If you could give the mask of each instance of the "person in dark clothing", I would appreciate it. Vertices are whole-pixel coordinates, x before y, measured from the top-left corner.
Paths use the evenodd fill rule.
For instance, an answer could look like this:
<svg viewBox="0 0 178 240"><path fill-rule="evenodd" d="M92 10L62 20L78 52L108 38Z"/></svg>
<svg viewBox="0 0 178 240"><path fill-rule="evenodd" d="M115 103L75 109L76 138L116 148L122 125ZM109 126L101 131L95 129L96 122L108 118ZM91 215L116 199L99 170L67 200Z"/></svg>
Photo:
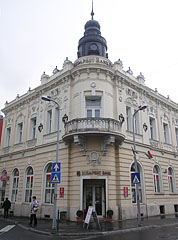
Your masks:
<svg viewBox="0 0 178 240"><path fill-rule="evenodd" d="M39 207L39 204L37 200L36 201L36 196L33 196L33 199L30 206L30 212L31 210L30 218L30 222L29 224L31 227L34 219L34 226L37 226L37 221L36 214Z"/></svg>
<svg viewBox="0 0 178 240"><path fill-rule="evenodd" d="M2 206L4 209L4 218L8 218L8 214L9 210L11 207L11 203L8 199L7 197L6 200L4 202Z"/></svg>

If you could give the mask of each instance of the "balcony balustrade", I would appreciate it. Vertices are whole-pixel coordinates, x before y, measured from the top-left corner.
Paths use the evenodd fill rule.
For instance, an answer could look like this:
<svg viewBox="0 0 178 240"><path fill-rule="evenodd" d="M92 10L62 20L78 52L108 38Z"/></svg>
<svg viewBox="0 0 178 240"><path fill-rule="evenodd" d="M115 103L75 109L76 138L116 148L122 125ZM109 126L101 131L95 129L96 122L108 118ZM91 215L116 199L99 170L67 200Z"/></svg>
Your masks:
<svg viewBox="0 0 178 240"><path fill-rule="evenodd" d="M114 135L116 139L120 139L120 141L123 141L125 137L122 133L121 130L122 130L122 126L120 122L114 119L108 118L76 118L78 119L74 119L66 123L65 128L65 134L63 137L64 140L66 140L71 137L75 135L86 135L90 134L103 135Z"/></svg>

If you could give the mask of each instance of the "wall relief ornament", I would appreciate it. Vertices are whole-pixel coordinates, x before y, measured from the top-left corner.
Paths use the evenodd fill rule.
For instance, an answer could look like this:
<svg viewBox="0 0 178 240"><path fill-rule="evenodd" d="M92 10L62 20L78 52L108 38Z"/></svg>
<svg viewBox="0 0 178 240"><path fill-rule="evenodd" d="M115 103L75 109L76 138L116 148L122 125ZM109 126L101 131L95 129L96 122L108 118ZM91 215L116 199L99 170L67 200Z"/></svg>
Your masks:
<svg viewBox="0 0 178 240"><path fill-rule="evenodd" d="M96 83L94 82L93 82L89 85L93 88L97 87L96 86Z"/></svg>
<svg viewBox="0 0 178 240"><path fill-rule="evenodd" d="M93 151L89 154L88 159L89 163L88 164L93 166L94 168L95 166L100 164L100 160L99 153L95 151Z"/></svg>

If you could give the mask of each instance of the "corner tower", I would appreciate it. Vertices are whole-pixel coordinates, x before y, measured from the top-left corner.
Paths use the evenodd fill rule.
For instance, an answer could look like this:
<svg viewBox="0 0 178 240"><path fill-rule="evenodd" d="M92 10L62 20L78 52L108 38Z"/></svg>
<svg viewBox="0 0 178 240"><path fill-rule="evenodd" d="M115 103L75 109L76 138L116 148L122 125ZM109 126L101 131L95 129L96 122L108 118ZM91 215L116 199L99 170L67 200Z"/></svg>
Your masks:
<svg viewBox="0 0 178 240"><path fill-rule="evenodd" d="M91 16L91 20L87 21L87 22L85 25L85 29L84 36L79 40L78 49L78 58L85 56L91 55L95 55L102 56L108 58L107 47L107 43L104 37L101 36L100 28L100 24L95 20L93 18L94 14L93 9L93 1L92 3L92 9Z"/></svg>

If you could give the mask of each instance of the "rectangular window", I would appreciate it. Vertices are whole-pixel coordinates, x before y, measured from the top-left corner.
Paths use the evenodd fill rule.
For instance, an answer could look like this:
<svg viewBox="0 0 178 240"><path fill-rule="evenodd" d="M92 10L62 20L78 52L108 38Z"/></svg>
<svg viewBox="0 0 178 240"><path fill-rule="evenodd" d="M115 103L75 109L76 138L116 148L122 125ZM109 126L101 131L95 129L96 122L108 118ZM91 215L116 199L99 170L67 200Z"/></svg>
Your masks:
<svg viewBox="0 0 178 240"><path fill-rule="evenodd" d="M127 130L129 131L133 130L132 129L131 125L132 127L131 122L131 108L127 106L126 109L126 116L127 126Z"/></svg>
<svg viewBox="0 0 178 240"><path fill-rule="evenodd" d="M156 130L155 119L151 117L150 117L149 121L150 119L149 123L150 121L150 136L152 140L156 140Z"/></svg>
<svg viewBox="0 0 178 240"><path fill-rule="evenodd" d="M169 143L169 133L168 124L167 123L163 123L164 139L165 143Z"/></svg>
<svg viewBox="0 0 178 240"><path fill-rule="evenodd" d="M31 139L35 139L36 131L36 117L35 117L31 119Z"/></svg>
<svg viewBox="0 0 178 240"><path fill-rule="evenodd" d="M49 110L47 113L47 125L48 127L47 132L50 133L52 132L52 110Z"/></svg>
<svg viewBox="0 0 178 240"><path fill-rule="evenodd" d="M88 119L90 117L100 117L101 105L101 98L86 98L86 110Z"/></svg>
<svg viewBox="0 0 178 240"><path fill-rule="evenodd" d="M11 130L11 127L8 127L6 133L6 145L7 147L10 146Z"/></svg>
<svg viewBox="0 0 178 240"><path fill-rule="evenodd" d="M139 134L139 112L137 112L134 118L134 120L135 122L134 121L135 127L135 133ZM133 111L136 112L136 110Z"/></svg>
<svg viewBox="0 0 178 240"><path fill-rule="evenodd" d="M178 148L178 128L175 128L176 141L176 145Z"/></svg>
<svg viewBox="0 0 178 240"><path fill-rule="evenodd" d="M21 143L22 141L22 133L23 127L23 123L19 123L17 127L17 143Z"/></svg>

